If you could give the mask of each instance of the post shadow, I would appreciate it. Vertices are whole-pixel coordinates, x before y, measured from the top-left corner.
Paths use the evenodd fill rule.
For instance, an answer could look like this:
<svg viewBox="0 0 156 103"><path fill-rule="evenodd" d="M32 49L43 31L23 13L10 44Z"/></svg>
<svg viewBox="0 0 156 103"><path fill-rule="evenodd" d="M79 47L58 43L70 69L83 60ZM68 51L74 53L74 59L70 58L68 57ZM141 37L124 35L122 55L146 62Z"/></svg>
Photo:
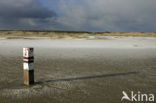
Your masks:
<svg viewBox="0 0 156 103"><path fill-rule="evenodd" d="M80 77L66 78L61 79L47 80L42 82L40 81L35 83L39 84L52 82L51 83L59 82L68 81L84 80L88 79L92 79L103 78L110 77L123 76L135 74L139 73L137 72L122 72L124 73L120 73L106 74L97 75L87 76Z"/></svg>
<svg viewBox="0 0 156 103"><path fill-rule="evenodd" d="M123 73L119 73L105 74L97 75L87 76L79 77L75 77L71 78L73 77L69 78L57 79L51 80L41 81L35 82L34 86L36 84L52 83L58 82L71 81L85 80L90 79L97 79L110 77L125 76L134 74L138 74L140 72L121 72ZM8 88L15 88L19 87L19 88L25 85L19 82L20 83L14 83L16 82L13 83L9 83L6 85L2 87L0 87L0 90Z"/></svg>

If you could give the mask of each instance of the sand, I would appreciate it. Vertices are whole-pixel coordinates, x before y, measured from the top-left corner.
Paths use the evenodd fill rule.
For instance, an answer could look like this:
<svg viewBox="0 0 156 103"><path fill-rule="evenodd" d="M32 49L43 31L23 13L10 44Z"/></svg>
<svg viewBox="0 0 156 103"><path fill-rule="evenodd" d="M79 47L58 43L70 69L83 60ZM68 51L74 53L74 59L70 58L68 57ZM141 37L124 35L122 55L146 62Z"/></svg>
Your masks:
<svg viewBox="0 0 156 103"><path fill-rule="evenodd" d="M50 102L57 103L102 103L106 102L109 103L117 102L117 103L121 102L122 92L123 90L130 94L130 91L145 93L151 93L156 94L156 51L156 37L127 37L105 36L101 39L88 39L90 40L82 39L30 39L0 39L0 100L5 103L25 103L29 102L36 103L34 102L41 103L52 103ZM35 59L35 78L36 84L32 86L28 87L23 85L23 77L22 54L22 47L34 47ZM124 102L127 103L126 99Z"/></svg>

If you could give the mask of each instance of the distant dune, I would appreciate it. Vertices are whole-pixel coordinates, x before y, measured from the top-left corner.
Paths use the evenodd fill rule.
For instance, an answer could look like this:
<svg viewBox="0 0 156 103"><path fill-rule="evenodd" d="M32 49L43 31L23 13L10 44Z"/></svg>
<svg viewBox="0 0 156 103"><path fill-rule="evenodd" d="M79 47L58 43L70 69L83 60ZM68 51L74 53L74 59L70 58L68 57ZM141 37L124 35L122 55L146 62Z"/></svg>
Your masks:
<svg viewBox="0 0 156 103"><path fill-rule="evenodd" d="M12 30L14 31L10 30L1 30L0 33L0 37L4 37L10 39L16 38L31 37L40 37L55 38L88 38L90 36L136 36L151 37L156 37L156 32L145 33L143 32L85 32L81 31L83 32L71 31L40 31L30 30L32 31L28 30Z"/></svg>

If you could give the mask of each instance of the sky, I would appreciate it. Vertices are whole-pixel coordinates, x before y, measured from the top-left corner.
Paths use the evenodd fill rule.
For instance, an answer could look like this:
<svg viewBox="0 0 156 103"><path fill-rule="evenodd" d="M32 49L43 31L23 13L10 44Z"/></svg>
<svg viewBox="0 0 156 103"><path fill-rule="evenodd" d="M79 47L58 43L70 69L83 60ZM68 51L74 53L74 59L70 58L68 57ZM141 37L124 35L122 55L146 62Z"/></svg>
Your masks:
<svg viewBox="0 0 156 103"><path fill-rule="evenodd" d="M0 0L0 30L57 30L78 31L101 32L156 32L156 0Z"/></svg>

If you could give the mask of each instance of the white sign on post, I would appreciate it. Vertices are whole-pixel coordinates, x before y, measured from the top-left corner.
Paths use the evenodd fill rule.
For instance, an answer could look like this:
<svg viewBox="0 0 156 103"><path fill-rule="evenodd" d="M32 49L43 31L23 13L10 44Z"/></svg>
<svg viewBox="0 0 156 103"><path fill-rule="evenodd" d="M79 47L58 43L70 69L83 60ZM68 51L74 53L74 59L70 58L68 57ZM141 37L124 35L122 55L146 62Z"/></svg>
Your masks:
<svg viewBox="0 0 156 103"><path fill-rule="evenodd" d="M34 70L34 64L32 63L23 63L23 66L24 70Z"/></svg>
<svg viewBox="0 0 156 103"><path fill-rule="evenodd" d="M33 57L33 48L23 48L23 57Z"/></svg>

